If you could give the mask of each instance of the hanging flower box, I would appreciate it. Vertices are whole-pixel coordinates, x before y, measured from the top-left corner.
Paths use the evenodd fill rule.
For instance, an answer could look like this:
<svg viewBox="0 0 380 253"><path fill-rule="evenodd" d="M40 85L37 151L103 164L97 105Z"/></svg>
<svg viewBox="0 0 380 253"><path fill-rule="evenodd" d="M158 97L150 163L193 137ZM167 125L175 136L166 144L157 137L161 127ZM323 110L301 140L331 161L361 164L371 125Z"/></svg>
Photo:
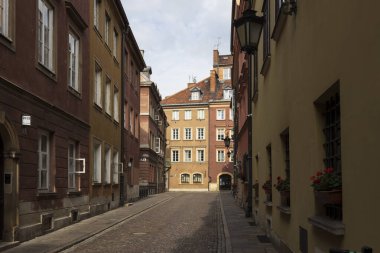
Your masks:
<svg viewBox="0 0 380 253"><path fill-rule="evenodd" d="M338 189L339 190L320 191L314 191L315 198L317 202L323 205L328 204L342 205L342 190Z"/></svg>

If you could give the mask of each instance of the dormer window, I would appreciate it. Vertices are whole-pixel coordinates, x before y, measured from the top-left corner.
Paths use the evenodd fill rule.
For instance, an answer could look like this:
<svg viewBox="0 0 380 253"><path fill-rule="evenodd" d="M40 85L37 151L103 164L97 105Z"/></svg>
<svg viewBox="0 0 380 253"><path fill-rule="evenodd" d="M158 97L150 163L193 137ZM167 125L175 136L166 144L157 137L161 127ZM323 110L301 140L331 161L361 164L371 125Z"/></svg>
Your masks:
<svg viewBox="0 0 380 253"><path fill-rule="evenodd" d="M233 94L233 90L229 88L230 89L224 89L223 92L223 99L228 100L230 100L232 98Z"/></svg>
<svg viewBox="0 0 380 253"><path fill-rule="evenodd" d="M191 100L200 100L201 98L201 90L199 88L195 88L191 90Z"/></svg>

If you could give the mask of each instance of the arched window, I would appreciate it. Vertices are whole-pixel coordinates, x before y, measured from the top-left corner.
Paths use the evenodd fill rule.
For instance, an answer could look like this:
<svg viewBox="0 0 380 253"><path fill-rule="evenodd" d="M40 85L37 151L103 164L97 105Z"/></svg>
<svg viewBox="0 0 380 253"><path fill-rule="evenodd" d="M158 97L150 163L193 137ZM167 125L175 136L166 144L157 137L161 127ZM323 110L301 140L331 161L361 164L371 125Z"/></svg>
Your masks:
<svg viewBox="0 0 380 253"><path fill-rule="evenodd" d="M198 173L194 173L196 174L193 174L193 183L198 184L202 183L202 174Z"/></svg>
<svg viewBox="0 0 380 253"><path fill-rule="evenodd" d="M181 183L190 183L190 175L185 173L186 174L181 174Z"/></svg>

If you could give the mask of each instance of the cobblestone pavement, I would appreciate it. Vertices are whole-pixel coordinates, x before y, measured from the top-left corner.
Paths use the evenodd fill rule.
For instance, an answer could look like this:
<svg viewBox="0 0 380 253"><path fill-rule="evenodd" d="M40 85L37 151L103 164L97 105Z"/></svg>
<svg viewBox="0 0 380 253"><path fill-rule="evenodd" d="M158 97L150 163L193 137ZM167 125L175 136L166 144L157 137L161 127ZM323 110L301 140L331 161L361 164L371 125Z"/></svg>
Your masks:
<svg viewBox="0 0 380 253"><path fill-rule="evenodd" d="M159 205L123 222L118 225L66 250L65 252L140 252L163 252L168 253L173 252L224 252L223 245L217 242L224 237L221 224L221 217L219 197L218 193L208 193L182 193L164 204Z"/></svg>

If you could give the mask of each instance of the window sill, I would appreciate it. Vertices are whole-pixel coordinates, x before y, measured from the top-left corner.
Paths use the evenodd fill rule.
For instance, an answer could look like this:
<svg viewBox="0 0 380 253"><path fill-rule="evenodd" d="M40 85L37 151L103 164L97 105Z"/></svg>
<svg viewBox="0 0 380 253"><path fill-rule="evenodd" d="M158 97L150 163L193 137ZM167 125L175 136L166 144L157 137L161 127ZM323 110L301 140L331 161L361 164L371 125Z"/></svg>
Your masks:
<svg viewBox="0 0 380 253"><path fill-rule="evenodd" d="M317 227L330 233L334 235L341 236L345 234L345 225L340 221L330 219L326 217L320 216L314 216L308 218L309 223L316 227Z"/></svg>
<svg viewBox="0 0 380 253"><path fill-rule="evenodd" d="M270 201L264 201L264 204L268 207L272 207L273 205L274 204Z"/></svg>
<svg viewBox="0 0 380 253"><path fill-rule="evenodd" d="M279 13L276 20L275 26L274 26L271 38L277 42L279 41L281 34L286 22L287 16L284 12L284 10L285 4L282 4L281 9L280 7Z"/></svg>
<svg viewBox="0 0 380 253"><path fill-rule="evenodd" d="M78 196L82 195L82 192L77 190L71 190L67 192L67 194L69 197Z"/></svg>
<svg viewBox="0 0 380 253"><path fill-rule="evenodd" d="M113 56L114 63L118 66L119 66L119 62L115 56Z"/></svg>
<svg viewBox="0 0 380 253"><path fill-rule="evenodd" d="M37 64L37 69L49 78L56 82L57 82L56 75L54 72L38 61Z"/></svg>
<svg viewBox="0 0 380 253"><path fill-rule="evenodd" d="M289 215L291 214L291 210L289 206L277 206L277 208L280 212L284 214Z"/></svg>
<svg viewBox="0 0 380 253"><path fill-rule="evenodd" d="M15 53L16 51L14 45L14 43L11 38L7 37L0 33L0 43L7 47L10 50Z"/></svg>
<svg viewBox="0 0 380 253"><path fill-rule="evenodd" d="M70 94L71 94L77 98L81 100L82 98L81 93L75 89L70 86L68 86L68 90Z"/></svg>
<svg viewBox="0 0 380 253"><path fill-rule="evenodd" d="M56 198L58 197L58 193L56 192L38 192L37 197L38 198Z"/></svg>
<svg viewBox="0 0 380 253"><path fill-rule="evenodd" d="M99 111L99 112L103 112L103 111L102 107L95 102L94 101L94 105L95 109Z"/></svg>
<svg viewBox="0 0 380 253"><path fill-rule="evenodd" d="M269 68L271 60L271 56L270 54L266 56L263 63L260 73L261 75L265 76Z"/></svg>
<svg viewBox="0 0 380 253"><path fill-rule="evenodd" d="M94 27L93 27L98 37L102 40L102 36L97 26L95 24Z"/></svg>
<svg viewBox="0 0 380 253"><path fill-rule="evenodd" d="M100 182L92 182L92 186L101 186L104 185Z"/></svg>
<svg viewBox="0 0 380 253"><path fill-rule="evenodd" d="M115 126L119 127L118 126L120 125L119 121L118 121L114 119L113 121Z"/></svg>

